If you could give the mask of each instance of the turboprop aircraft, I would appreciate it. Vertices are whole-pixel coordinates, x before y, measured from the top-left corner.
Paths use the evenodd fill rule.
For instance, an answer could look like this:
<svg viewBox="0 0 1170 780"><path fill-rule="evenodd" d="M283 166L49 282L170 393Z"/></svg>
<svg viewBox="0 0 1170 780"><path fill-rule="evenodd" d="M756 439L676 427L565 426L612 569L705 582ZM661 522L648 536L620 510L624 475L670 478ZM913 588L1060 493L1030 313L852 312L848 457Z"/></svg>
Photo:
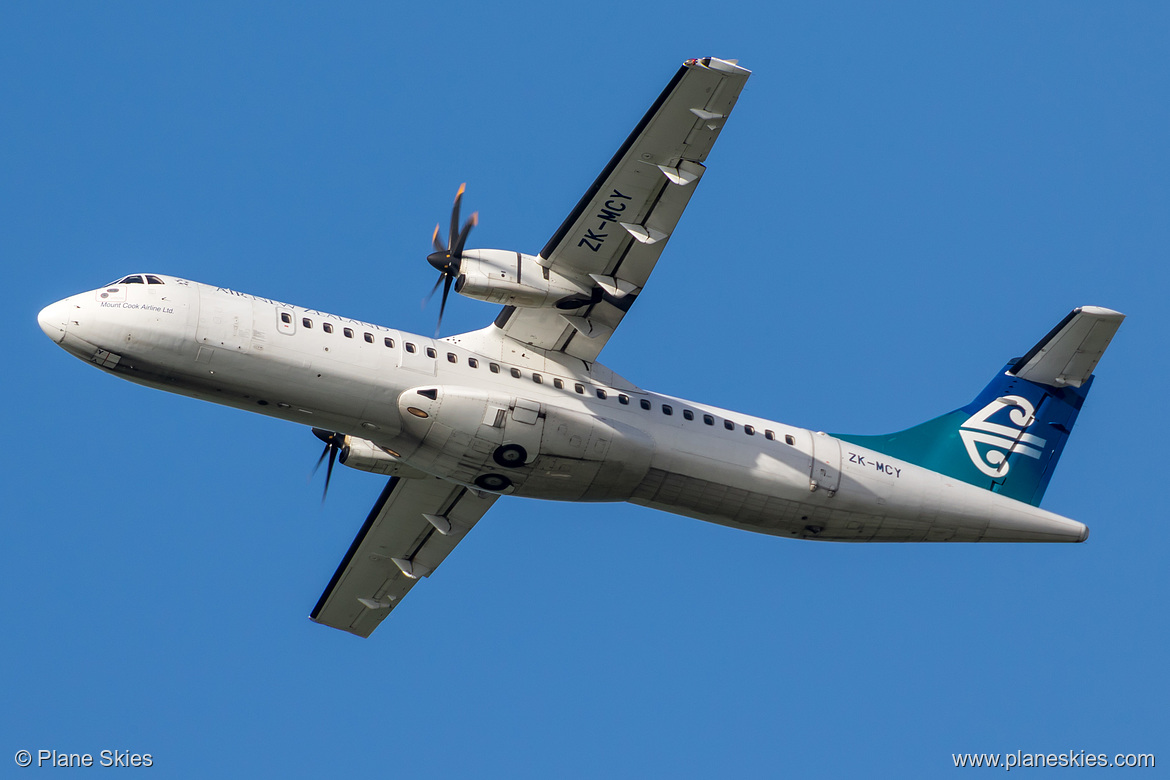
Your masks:
<svg viewBox="0 0 1170 780"><path fill-rule="evenodd" d="M132 382L308 425L325 442L326 490L334 463L391 477L314 608L311 620L368 637L419 580L430 575L500 497L512 495L563 501L629 502L749 531L797 539L867 542L1081 542L1088 537L1086 526L1038 507L1093 379L1093 371L1124 315L1091 305L1075 309L1024 356L1009 361L970 404L902 432L884 436L829 435L644 389L602 365L597 358L639 296L705 169L704 163L750 74L733 60L688 59L538 255L464 247L476 217L460 225L460 187L445 243L436 227L430 258L443 288L440 321L450 292L504 305L493 323L480 330L444 338L422 336L165 274L139 273L51 304L39 313L40 328L68 353Z"/></svg>

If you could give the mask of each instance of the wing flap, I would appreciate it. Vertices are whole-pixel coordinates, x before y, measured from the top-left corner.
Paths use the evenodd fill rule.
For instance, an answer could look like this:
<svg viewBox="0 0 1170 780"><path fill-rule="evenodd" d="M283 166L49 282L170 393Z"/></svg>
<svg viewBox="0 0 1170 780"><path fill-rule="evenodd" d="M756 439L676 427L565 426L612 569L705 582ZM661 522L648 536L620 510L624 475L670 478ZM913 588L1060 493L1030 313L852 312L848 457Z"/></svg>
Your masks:
<svg viewBox="0 0 1170 780"><path fill-rule="evenodd" d="M367 638L422 577L429 576L443 561L499 496L483 496L458 485L438 479L403 479L396 477L390 479L310 616L313 621Z"/></svg>

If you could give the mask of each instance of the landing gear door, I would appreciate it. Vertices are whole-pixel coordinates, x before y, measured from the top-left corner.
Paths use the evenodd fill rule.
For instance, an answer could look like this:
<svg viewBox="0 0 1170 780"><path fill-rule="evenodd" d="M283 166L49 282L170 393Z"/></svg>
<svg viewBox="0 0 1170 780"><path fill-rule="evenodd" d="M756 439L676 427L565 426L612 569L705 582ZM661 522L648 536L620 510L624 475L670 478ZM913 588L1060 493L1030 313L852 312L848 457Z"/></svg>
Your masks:
<svg viewBox="0 0 1170 780"><path fill-rule="evenodd" d="M837 439L823 433L817 432L811 436L813 454L812 463L812 471L810 477L810 490L815 491L820 490L832 495L838 490L840 479L841 455L840 443Z"/></svg>
<svg viewBox="0 0 1170 780"><path fill-rule="evenodd" d="M504 443L518 445L523 448L526 455L523 462L531 463L539 454L545 419L540 403L525 399L515 398L506 420L504 435Z"/></svg>

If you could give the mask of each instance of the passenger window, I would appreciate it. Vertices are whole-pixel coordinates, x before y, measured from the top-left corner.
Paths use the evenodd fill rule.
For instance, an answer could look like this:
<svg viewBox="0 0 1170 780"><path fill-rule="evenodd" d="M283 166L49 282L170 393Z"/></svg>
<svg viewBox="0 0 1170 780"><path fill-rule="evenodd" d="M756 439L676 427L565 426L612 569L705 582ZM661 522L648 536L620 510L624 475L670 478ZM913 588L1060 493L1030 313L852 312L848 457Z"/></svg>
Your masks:
<svg viewBox="0 0 1170 780"><path fill-rule="evenodd" d="M147 275L146 277L148 284L158 284L160 285L165 283L158 277L153 275Z"/></svg>
<svg viewBox="0 0 1170 780"><path fill-rule="evenodd" d="M467 363L469 367L474 368L478 368L478 360L475 358L468 358Z"/></svg>
<svg viewBox="0 0 1170 780"><path fill-rule="evenodd" d="M708 414L703 414L703 422L708 425L714 425L714 419L712 415Z"/></svg>
<svg viewBox="0 0 1170 780"><path fill-rule="evenodd" d="M750 425L745 425L744 430L745 434L750 435L754 435L755 431L754 426Z"/></svg>
<svg viewBox="0 0 1170 780"><path fill-rule="evenodd" d="M683 416L685 420L694 420L694 413L688 409L683 409Z"/></svg>
<svg viewBox="0 0 1170 780"><path fill-rule="evenodd" d="M607 398L607 394L606 390L602 389L597 389L596 394L598 398L603 400Z"/></svg>
<svg viewBox="0 0 1170 780"><path fill-rule="evenodd" d="M322 325L324 333L332 333L334 329L331 323L326 322Z"/></svg>
<svg viewBox="0 0 1170 780"><path fill-rule="evenodd" d="M517 368L511 368L510 371L511 376L515 378L521 378L521 371Z"/></svg>
<svg viewBox="0 0 1170 780"><path fill-rule="evenodd" d="M427 357L432 358L436 358L437 353L435 349L431 347L426 347L426 353Z"/></svg>
<svg viewBox="0 0 1170 780"><path fill-rule="evenodd" d="M673 414L673 410L671 406L663 404L662 407L662 412L668 416Z"/></svg>
<svg viewBox="0 0 1170 780"><path fill-rule="evenodd" d="M405 348L408 353L416 353L416 347L413 343L407 342L405 344Z"/></svg>
<svg viewBox="0 0 1170 780"><path fill-rule="evenodd" d="M775 438L774 432L770 430L765 430L765 438L768 440L774 440Z"/></svg>
<svg viewBox="0 0 1170 780"><path fill-rule="evenodd" d="M447 358L448 362L453 363L453 364L458 362L457 356L453 353L447 353Z"/></svg>
<svg viewBox="0 0 1170 780"><path fill-rule="evenodd" d="M351 328L346 327L343 330L344 337L352 339L354 336L354 332Z"/></svg>
<svg viewBox="0 0 1170 780"><path fill-rule="evenodd" d="M302 319L302 326L307 329L311 329L313 326L312 320L306 317Z"/></svg>
<svg viewBox="0 0 1170 780"><path fill-rule="evenodd" d="M619 403L623 405L628 405L630 401L629 396L624 394L619 394L618 399Z"/></svg>
<svg viewBox="0 0 1170 780"><path fill-rule="evenodd" d="M281 322L288 324L292 324L292 317L290 313L286 312L281 312L280 315Z"/></svg>
<svg viewBox="0 0 1170 780"><path fill-rule="evenodd" d="M729 420L724 420L724 426L726 430L733 431L735 428L735 423Z"/></svg>
<svg viewBox="0 0 1170 780"><path fill-rule="evenodd" d="M792 435L786 435L785 440L788 445L796 445L795 439Z"/></svg>
<svg viewBox="0 0 1170 780"><path fill-rule="evenodd" d="M583 385L578 382L575 386L575 391L579 394L584 394L585 390Z"/></svg>
<svg viewBox="0 0 1170 780"><path fill-rule="evenodd" d="M493 362L488 364L492 373L500 373L500 366Z"/></svg>
<svg viewBox="0 0 1170 780"><path fill-rule="evenodd" d="M388 348L393 348L395 344L393 339L385 336L384 341L384 345Z"/></svg>
<svg viewBox="0 0 1170 780"><path fill-rule="evenodd" d="M544 382L540 374L534 373L532 376L533 381L538 384L542 384Z"/></svg>
<svg viewBox="0 0 1170 780"><path fill-rule="evenodd" d="M368 343L373 344L375 339L371 333L365 332L364 335L364 341Z"/></svg>
<svg viewBox="0 0 1170 780"><path fill-rule="evenodd" d="M650 401L645 399L640 399L640 405L643 410L651 410L651 405Z"/></svg>
<svg viewBox="0 0 1170 780"><path fill-rule="evenodd" d="M562 379L558 378L554 378L553 383L555 388L560 389L564 389L564 383Z"/></svg>

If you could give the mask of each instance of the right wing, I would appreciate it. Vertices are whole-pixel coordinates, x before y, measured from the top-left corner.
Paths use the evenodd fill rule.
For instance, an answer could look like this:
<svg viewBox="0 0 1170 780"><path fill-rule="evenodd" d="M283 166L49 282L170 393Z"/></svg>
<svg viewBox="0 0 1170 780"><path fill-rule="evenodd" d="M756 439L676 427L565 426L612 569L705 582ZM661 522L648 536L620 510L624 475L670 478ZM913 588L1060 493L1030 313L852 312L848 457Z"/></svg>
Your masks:
<svg viewBox="0 0 1170 780"><path fill-rule="evenodd" d="M505 308L495 322L498 329L514 341L593 362L646 283L705 170L704 163L751 72L732 61L706 58L687 60L541 252L539 263L603 295L583 302L579 308Z"/></svg>
<svg viewBox="0 0 1170 780"><path fill-rule="evenodd" d="M310 616L313 621L367 638L417 581L418 577L429 576L499 497L492 494L481 494L438 478L410 479L391 477Z"/></svg>

